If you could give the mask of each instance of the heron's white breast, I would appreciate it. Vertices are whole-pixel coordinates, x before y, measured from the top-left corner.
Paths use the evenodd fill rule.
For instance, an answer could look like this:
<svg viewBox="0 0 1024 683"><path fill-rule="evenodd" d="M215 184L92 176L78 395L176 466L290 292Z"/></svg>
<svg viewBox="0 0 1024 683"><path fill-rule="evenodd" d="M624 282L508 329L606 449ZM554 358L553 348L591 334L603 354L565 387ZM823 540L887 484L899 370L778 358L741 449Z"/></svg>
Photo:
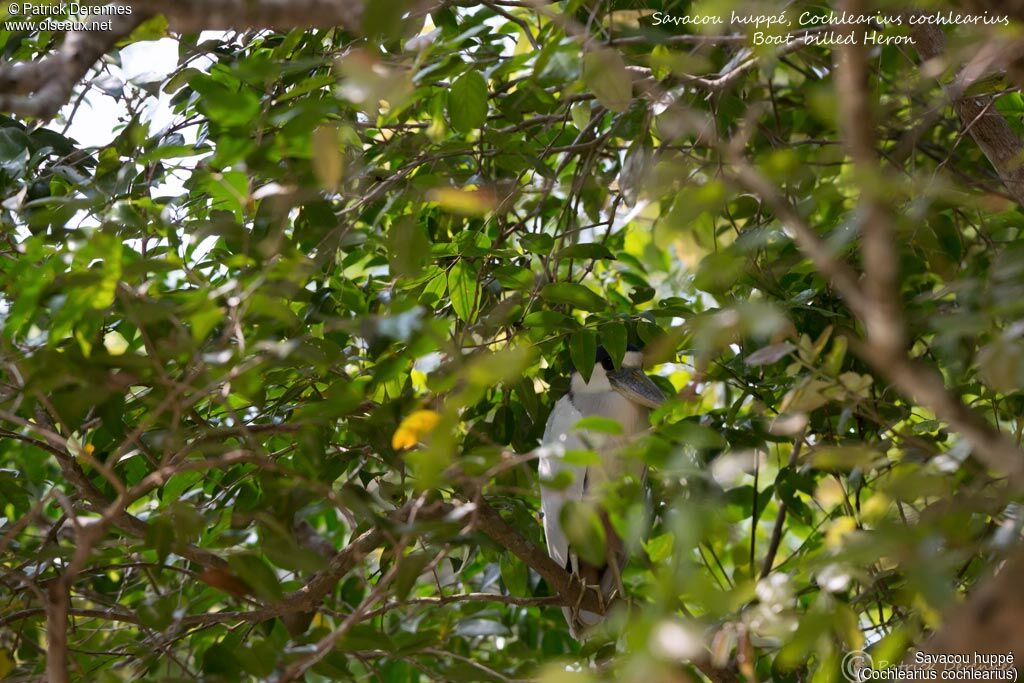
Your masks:
<svg viewBox="0 0 1024 683"><path fill-rule="evenodd" d="M589 487L610 479L616 478L627 471L639 477L643 469L642 463L620 457L619 450L636 435L648 427L648 409L629 400L611 388L605 391L595 391L591 386L589 391L576 391L558 401L547 426L544 437L544 444L550 446L560 446L565 450L594 450L600 458L600 465L587 468L565 467L555 462L543 463L542 476L554 470L565 469L578 470L577 476L583 476L586 468ZM575 429L575 425L582 419L590 416L598 416L617 421L623 428L620 436L586 430Z"/></svg>

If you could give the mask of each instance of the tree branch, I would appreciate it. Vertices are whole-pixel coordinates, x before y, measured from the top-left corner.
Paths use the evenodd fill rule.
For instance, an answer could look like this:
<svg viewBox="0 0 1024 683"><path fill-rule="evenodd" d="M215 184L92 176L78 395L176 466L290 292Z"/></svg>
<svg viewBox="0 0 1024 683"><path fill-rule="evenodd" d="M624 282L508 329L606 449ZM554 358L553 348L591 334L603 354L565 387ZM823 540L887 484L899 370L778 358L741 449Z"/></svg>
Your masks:
<svg viewBox="0 0 1024 683"><path fill-rule="evenodd" d="M843 140L861 187L860 245L864 270L863 290L870 304L862 313L870 342L882 354L894 356L905 354L906 335L900 298L899 250L893 238L892 218L882 196L883 172L875 145L877 137L869 91L866 49L864 42L865 26L850 27L857 40L840 46L836 82ZM863 0L846 0L840 4L845 13L855 16L868 13Z"/></svg>
<svg viewBox="0 0 1024 683"><path fill-rule="evenodd" d="M780 500L778 510L768 548L765 556L759 578L764 578L770 574L779 548L784 530L784 525L788 510L785 500ZM792 467L798 462L805 438L805 431L796 439L788 460L788 466Z"/></svg>
<svg viewBox="0 0 1024 683"><path fill-rule="evenodd" d="M131 5L145 11L163 15L167 18L170 29L182 33L192 33L204 30L251 29L291 30L297 28L330 28L339 26L351 31L361 31L367 0L177 0L170 2L163 0L128 0ZM425 3L410 1L404 9L415 11Z"/></svg>
<svg viewBox="0 0 1024 683"><path fill-rule="evenodd" d="M44 119L52 118L69 100L74 88L85 76L95 63L111 50L118 41L128 35L150 15L146 12L136 11L131 14L111 17L112 27L110 31L72 31L67 34L62 45L51 55L35 62L0 65L0 110L23 116Z"/></svg>
<svg viewBox="0 0 1024 683"><path fill-rule="evenodd" d="M955 84L946 90L952 92L954 106L965 129L976 142L1005 185L1010 195L1024 208L1024 146L1003 116L991 106L988 98L963 96ZM945 35L939 26L927 24L914 24L911 31L918 54L925 61L941 58L945 50Z"/></svg>
<svg viewBox="0 0 1024 683"><path fill-rule="evenodd" d="M499 513L484 500L481 494L476 499L475 526L504 548L518 557L545 579L548 583L563 599L567 607L577 605L582 609L602 614L607 611L608 605L604 604L593 589L586 588L578 578L558 565L541 549L526 539L502 519ZM706 676L715 683L732 683L740 679L732 669L714 666L707 655L694 660L693 664ZM576 597L580 595L583 590L582 598L577 602Z"/></svg>
<svg viewBox="0 0 1024 683"><path fill-rule="evenodd" d="M594 589L586 587L579 578L558 565L546 552L526 539L515 529L502 519L499 513L485 501L482 495L474 501L476 505L474 526L507 550L515 555L547 581L554 591L571 605L579 605L580 609L602 614L606 612L606 607Z"/></svg>
<svg viewBox="0 0 1024 683"><path fill-rule="evenodd" d="M944 380L938 370L908 357L906 353L896 353L851 337L850 347L902 393L930 410L970 441L975 456L992 469L1010 477L1016 488L1024 487L1024 452L1006 435L965 404L945 386ZM874 304L865 297L850 266L835 256L825 242L804 219L788 199L766 178L736 152L730 158L734 179L763 200L793 235L799 247L823 276L830 280L858 318L863 321L869 315L868 308Z"/></svg>
<svg viewBox="0 0 1024 683"><path fill-rule="evenodd" d="M53 54L34 62L0 64L0 110L22 116L43 119L52 118L69 100L75 87L85 76L93 65L145 20L160 13L165 17L171 30L181 33L195 33L203 30L264 29L287 31L298 28L330 28L339 26L352 31L361 31L367 0L174 0L123 0L112 4L132 7L131 14L111 15L112 28L108 31L72 31L67 34L62 45ZM406 9L419 12L427 3L422 0L412 0Z"/></svg>
<svg viewBox="0 0 1024 683"><path fill-rule="evenodd" d="M66 683L70 680L67 669L68 659L67 622L69 605L68 586L63 575L49 584L46 594L47 599L45 608L47 641L46 645L46 670L48 683Z"/></svg>
<svg viewBox="0 0 1024 683"><path fill-rule="evenodd" d="M16 425L33 430L43 438L39 439L7 430L2 430L3 435L29 443L50 453L54 456L66 481L75 489L79 498L100 513L109 508L111 503L89 478L79 464L66 449L66 442L54 431L47 415L41 411L37 412L37 422L33 423L6 411L0 410L0 418ZM226 568L228 563L215 554L189 544L175 550L180 555L205 567ZM113 525L132 535L142 538L146 537L150 525L126 511L122 510L112 517Z"/></svg>

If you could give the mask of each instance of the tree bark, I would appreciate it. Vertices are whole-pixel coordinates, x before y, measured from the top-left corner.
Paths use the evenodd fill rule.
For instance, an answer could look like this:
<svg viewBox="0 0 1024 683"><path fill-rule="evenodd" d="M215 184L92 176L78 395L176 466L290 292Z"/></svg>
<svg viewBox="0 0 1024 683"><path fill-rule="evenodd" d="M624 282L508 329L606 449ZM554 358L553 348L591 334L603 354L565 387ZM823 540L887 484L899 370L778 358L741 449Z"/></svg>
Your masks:
<svg viewBox="0 0 1024 683"><path fill-rule="evenodd" d="M987 97L957 96L954 105L965 130L970 133L1005 185L1009 194L1024 208L1024 146L1003 116L994 108L992 99ZM945 35L940 27L933 25L916 24L911 30L918 53L924 61L941 57L945 49ZM1024 6L1024 2L1017 3Z"/></svg>
<svg viewBox="0 0 1024 683"><path fill-rule="evenodd" d="M46 673L48 683L68 683L69 679L68 668L68 655L67 628L69 601L68 586L63 575L48 585L46 607L47 639L46 655L47 663Z"/></svg>

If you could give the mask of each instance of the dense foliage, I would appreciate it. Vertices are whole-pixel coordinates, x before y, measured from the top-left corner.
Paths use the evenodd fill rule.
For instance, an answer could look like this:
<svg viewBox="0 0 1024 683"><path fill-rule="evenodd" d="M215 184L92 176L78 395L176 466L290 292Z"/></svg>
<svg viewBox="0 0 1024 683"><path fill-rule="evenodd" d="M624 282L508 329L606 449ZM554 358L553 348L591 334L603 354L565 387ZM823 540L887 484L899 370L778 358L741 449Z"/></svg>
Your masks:
<svg viewBox="0 0 1024 683"><path fill-rule="evenodd" d="M0 120L3 321L0 412L0 676L31 680L45 670L66 590L68 670L75 681L289 679L389 681L546 679L682 680L685 673L766 680L839 680L842 654L871 645L876 660L895 661L1019 540L1018 492L949 424L872 363L864 324L779 218L780 203L793 209L839 261L861 271L860 235L874 197L891 220L900 278L893 300L906 322L909 356L940 374L967 411L1020 442L1024 406L1024 240L1021 211L956 115L943 85L1000 27L951 27L945 67L923 69L912 44L866 48L879 173L855 169L841 133L843 105L832 46L750 47L754 27L653 26L651 11L685 15L690 3L494 2L417 7L401 21L402 0L368 3L361 35L339 29L174 35L179 58L174 72L122 81L122 58L169 34L160 17L139 26L89 75L91 98L121 102L120 120L104 119L73 100L53 126L7 117ZM645 346L649 370L671 399L652 415L652 431L625 453L650 465L651 528L640 483L624 480L606 496L613 522L634 550L625 581L629 595L601 636L581 645L570 638L551 583L496 539L487 508L541 547L535 448L574 365L589 368L599 343L620 359L628 342ZM0 45L9 61L42 60L61 40L53 33L2 31ZM971 86L1020 133L1023 96L997 75ZM109 144L87 148L61 132L64 122L90 118L112 130ZM603 529L583 515L568 522L580 544L602 544ZM824 4L797 1L788 12L826 13ZM769 199L752 185L748 171L777 190ZM722 1L702 12L751 9Z"/></svg>

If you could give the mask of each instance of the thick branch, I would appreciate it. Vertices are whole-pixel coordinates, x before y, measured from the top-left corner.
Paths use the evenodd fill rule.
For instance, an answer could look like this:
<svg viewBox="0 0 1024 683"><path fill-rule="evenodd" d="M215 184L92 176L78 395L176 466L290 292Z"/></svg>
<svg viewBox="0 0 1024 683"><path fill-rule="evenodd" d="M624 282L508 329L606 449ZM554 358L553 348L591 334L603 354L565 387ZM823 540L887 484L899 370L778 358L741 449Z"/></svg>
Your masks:
<svg viewBox="0 0 1024 683"><path fill-rule="evenodd" d="M858 354L885 376L903 393L931 411L969 441L972 447L972 454L979 460L997 472L1007 475L1013 482L1016 489L1024 488L1024 453L1007 434L1001 431L972 409L946 387L943 377L935 368L902 354L896 357L881 353L871 345L850 345Z"/></svg>
<svg viewBox="0 0 1024 683"><path fill-rule="evenodd" d="M927 408L970 441L975 457L993 469L1010 477L1018 488L1024 485L1024 452L1006 435L966 405L946 387L943 378L937 370L912 359L904 353L898 353L853 339L850 346L878 372L892 383L902 393ZM819 272L830 280L858 318L864 321L871 303L863 294L849 265L835 256L825 242L804 219L788 199L767 179L738 154L731 159L735 179L750 191L760 196L793 235L802 252L809 257Z"/></svg>
<svg viewBox="0 0 1024 683"><path fill-rule="evenodd" d="M1009 194L1024 208L1024 145L1015 134L1007 121L993 106L989 98L965 96L957 96L954 105L964 127L982 151L1006 186ZM917 24L912 27L912 33L918 53L924 61L940 58L945 51L945 36L941 28L933 25Z"/></svg>
<svg viewBox="0 0 1024 683"><path fill-rule="evenodd" d="M891 227L891 219L884 210L878 187L881 169L872 138L873 130L866 86L866 61L860 45L844 48L838 76L839 93L843 100L843 125L847 147L865 187L865 214L862 221L862 251L866 271L863 287L848 264L835 256L825 242L778 189L734 150L731 161L738 181L765 201L794 236L799 247L811 260L819 272L830 280L855 314L867 326L869 343L853 343L854 350L905 395L929 409L972 443L974 455L989 467L1010 477L1019 488L1024 482L1024 452L1006 435L966 405L948 389L939 371L908 357L905 346L905 328L899 303L898 258ZM845 10L854 14L860 13L858 0L847 0Z"/></svg>
<svg viewBox="0 0 1024 683"><path fill-rule="evenodd" d="M554 591L574 605L578 604L581 609L598 613L604 613L606 608L595 590L585 587L578 578L561 567L550 558L547 553L526 539L521 534L502 519L499 513L484 500L482 496L477 496L475 518L477 528L507 550L515 555L547 581Z"/></svg>
<svg viewBox="0 0 1024 683"><path fill-rule="evenodd" d="M188 33L206 30L251 29L291 30L297 28L330 28L339 26L352 31L360 31L367 0L177 0L170 2L163 0L130 0L130 4L143 10L162 14L166 17L171 30ZM423 3L409 2L406 9L415 10L415 5Z"/></svg>
<svg viewBox="0 0 1024 683"><path fill-rule="evenodd" d="M496 510L483 500L483 496L477 496L476 526L500 545L519 558L532 569L542 576L555 591L571 605L578 605L582 609L603 614L607 609L593 589L585 588L576 576L566 571L556 563L541 549L526 539L504 521ZM694 660L693 664L714 683L733 683L740 678L729 668L720 668L711 663L710 658L704 656ZM585 591L577 604L576 596L580 596L581 591Z"/></svg>
<svg viewBox="0 0 1024 683"><path fill-rule="evenodd" d="M863 290L870 304L862 315L872 345L887 354L895 356L905 353L906 336L900 299L900 284L898 266L898 248L894 240L891 217L882 197L883 173L875 143L877 137L869 91L866 48L862 36L857 36L857 41L840 46L837 74L837 89L840 102L841 124L845 146L860 180L861 194L860 226L862 259L864 267ZM868 13L863 0L846 0L841 5L845 12L854 16ZM856 34L865 31L861 25L852 29Z"/></svg>
<svg viewBox="0 0 1024 683"><path fill-rule="evenodd" d="M70 98L74 88L85 76L91 67L120 40L126 36L149 16L144 12L136 11L131 14L111 17L112 27L110 31L75 31L68 33L62 45L51 55L36 62L0 65L0 110L34 118L47 119L55 115Z"/></svg>
<svg viewBox="0 0 1024 683"><path fill-rule="evenodd" d="M68 33L62 45L52 54L35 62L0 65L0 110L23 116L44 119L52 118L68 102L74 89L97 61L146 19L157 14L164 15L171 30L181 33L195 33L203 30L264 29L287 31L298 28L326 28L341 27L354 31L360 31L367 0L174 0L123 0L115 4L132 6L131 14L109 16L113 27L107 31L73 31ZM408 2L408 10L419 10L425 3L420 0Z"/></svg>
<svg viewBox="0 0 1024 683"><path fill-rule="evenodd" d="M833 250L804 219L790 201L763 175L736 153L731 160L735 177L738 182L768 205L783 225L792 235L799 248L814 265L816 270L832 284L846 303L857 316L863 315L867 308L866 300L858 285L858 274L844 261L836 256Z"/></svg>
<svg viewBox="0 0 1024 683"><path fill-rule="evenodd" d="M342 578L347 575L366 554L385 543L388 535L378 526L365 532L351 541L331 558L327 567L316 574L301 588L286 596L282 603L266 608L276 616L287 611L310 611L316 609L322 601L335 587Z"/></svg>
<svg viewBox="0 0 1024 683"><path fill-rule="evenodd" d="M68 655L67 622L69 606L68 586L63 576L50 584L46 595L47 601L45 609L47 626L47 646L46 651L47 663L46 667L47 679L49 683L65 683L70 680L67 669Z"/></svg>

